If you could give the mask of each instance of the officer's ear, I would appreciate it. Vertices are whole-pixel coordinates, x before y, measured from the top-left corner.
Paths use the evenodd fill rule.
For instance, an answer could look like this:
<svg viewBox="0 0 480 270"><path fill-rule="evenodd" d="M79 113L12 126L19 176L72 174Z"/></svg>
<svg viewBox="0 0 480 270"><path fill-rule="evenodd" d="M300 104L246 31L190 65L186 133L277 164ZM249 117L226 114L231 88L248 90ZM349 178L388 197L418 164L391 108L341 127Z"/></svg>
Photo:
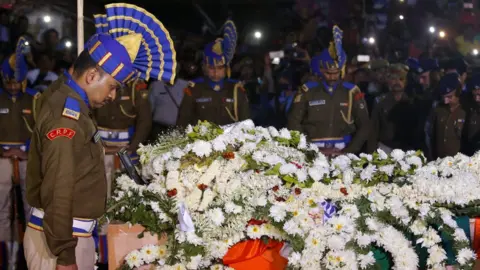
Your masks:
<svg viewBox="0 0 480 270"><path fill-rule="evenodd" d="M85 78L87 85L89 85L97 82L103 78L104 72L103 70L98 67L93 67L95 68L89 68L85 73Z"/></svg>

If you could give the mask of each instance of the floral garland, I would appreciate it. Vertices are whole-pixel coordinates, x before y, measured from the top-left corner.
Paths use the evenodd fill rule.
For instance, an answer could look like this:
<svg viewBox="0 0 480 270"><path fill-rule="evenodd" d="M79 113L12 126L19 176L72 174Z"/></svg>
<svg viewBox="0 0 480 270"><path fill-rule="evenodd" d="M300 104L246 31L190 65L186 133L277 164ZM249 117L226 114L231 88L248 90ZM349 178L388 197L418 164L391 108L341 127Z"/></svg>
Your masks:
<svg viewBox="0 0 480 270"><path fill-rule="evenodd" d="M329 160L312 144L308 144L304 135L285 129L255 127L250 120L222 128L207 122L188 127L184 136L176 132L161 137L158 144L141 147L142 176L150 181L149 186L140 186L124 175L117 179L115 192L109 204L108 219L143 225L150 233L167 233L167 244L163 246L148 246L130 253L125 259L124 269L133 269L145 264L154 264L159 269L223 269L222 259L232 246L247 239L276 239L287 243L292 251L284 255L292 268L311 269L375 269L372 247L381 247L391 254L396 269L417 269L418 259L413 245L420 245L428 250L428 268L439 269L446 265L446 252L441 247L437 228L453 238L457 263L464 269L471 269L476 256L469 247L468 238L451 217L467 209L478 214L477 203L480 198L480 154L471 158L461 155L450 157L426 164L421 152L395 150L389 155L379 149L375 154L342 155ZM413 234L417 241L412 244L405 234ZM157 253L161 248L162 256Z"/></svg>

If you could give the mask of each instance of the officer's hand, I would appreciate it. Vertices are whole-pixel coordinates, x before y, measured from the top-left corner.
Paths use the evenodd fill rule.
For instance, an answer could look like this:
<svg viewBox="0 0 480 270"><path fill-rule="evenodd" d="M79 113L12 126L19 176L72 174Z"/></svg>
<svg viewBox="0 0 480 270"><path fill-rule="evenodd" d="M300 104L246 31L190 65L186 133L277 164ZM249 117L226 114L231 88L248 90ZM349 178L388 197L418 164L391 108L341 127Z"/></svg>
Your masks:
<svg viewBox="0 0 480 270"><path fill-rule="evenodd" d="M78 270L78 268L76 264L72 264L74 265L62 266L64 265L58 265L56 266L56 270Z"/></svg>

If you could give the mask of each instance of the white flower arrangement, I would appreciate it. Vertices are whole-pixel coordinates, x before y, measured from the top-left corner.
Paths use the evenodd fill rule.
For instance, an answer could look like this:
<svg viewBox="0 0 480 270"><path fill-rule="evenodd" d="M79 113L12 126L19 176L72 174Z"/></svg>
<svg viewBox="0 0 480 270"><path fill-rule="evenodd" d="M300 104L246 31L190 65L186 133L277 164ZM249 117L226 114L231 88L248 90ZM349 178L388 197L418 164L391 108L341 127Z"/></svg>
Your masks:
<svg viewBox="0 0 480 270"><path fill-rule="evenodd" d="M396 269L417 269L420 262L413 245L425 247L429 255L427 262L429 268L439 269L445 266L447 257L442 247L438 228L452 237L456 251L456 260L462 269L470 269L476 257L469 246L468 239L453 218L454 212L467 213L480 198L480 153L470 158L460 155L427 163L420 152L395 150L389 155L380 150L372 155L341 155L329 160L313 145L308 144L304 135L285 129L255 127L250 120L223 128L205 122L187 128L186 135L172 134L161 137L157 145L142 146L139 151L143 176L151 182L148 186L140 186L124 175L116 179L116 189L110 203L109 219L142 224L148 230L157 234L166 233L168 238L166 246L148 246L132 252L125 257L125 269L133 269L146 264L156 265L158 269L229 269L221 261L231 246L246 240L281 241L289 244L291 250L281 254L288 259L289 266L295 269L371 269L376 264L371 247L381 247L391 254ZM406 237L406 232L415 236L415 243Z"/></svg>

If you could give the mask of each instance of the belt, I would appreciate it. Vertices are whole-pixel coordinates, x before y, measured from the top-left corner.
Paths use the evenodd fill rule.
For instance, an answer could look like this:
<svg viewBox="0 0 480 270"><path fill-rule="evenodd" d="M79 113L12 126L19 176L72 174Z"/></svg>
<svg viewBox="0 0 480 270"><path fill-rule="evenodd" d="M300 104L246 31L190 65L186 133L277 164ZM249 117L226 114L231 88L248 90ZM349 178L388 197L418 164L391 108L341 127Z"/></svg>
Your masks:
<svg viewBox="0 0 480 270"><path fill-rule="evenodd" d="M18 148L25 152L27 149L27 144L25 143L7 142L0 142L0 148L1 146L4 150L8 150L14 148Z"/></svg>
<svg viewBox="0 0 480 270"><path fill-rule="evenodd" d="M103 141L110 145L114 145L121 146L127 145L130 141L131 137L131 132L128 131L130 130L119 130L109 129L98 127L98 132Z"/></svg>
<svg viewBox="0 0 480 270"><path fill-rule="evenodd" d="M348 135L343 137L323 138L318 138L312 139L312 143L322 148L337 148L342 149L346 147L350 142L351 141L351 137L352 136Z"/></svg>
<svg viewBox="0 0 480 270"><path fill-rule="evenodd" d="M80 237L91 237L96 224L96 219L73 218L73 236ZM43 231L43 221L44 213L42 209L32 208L31 214L29 222L27 226L31 228L36 230Z"/></svg>

